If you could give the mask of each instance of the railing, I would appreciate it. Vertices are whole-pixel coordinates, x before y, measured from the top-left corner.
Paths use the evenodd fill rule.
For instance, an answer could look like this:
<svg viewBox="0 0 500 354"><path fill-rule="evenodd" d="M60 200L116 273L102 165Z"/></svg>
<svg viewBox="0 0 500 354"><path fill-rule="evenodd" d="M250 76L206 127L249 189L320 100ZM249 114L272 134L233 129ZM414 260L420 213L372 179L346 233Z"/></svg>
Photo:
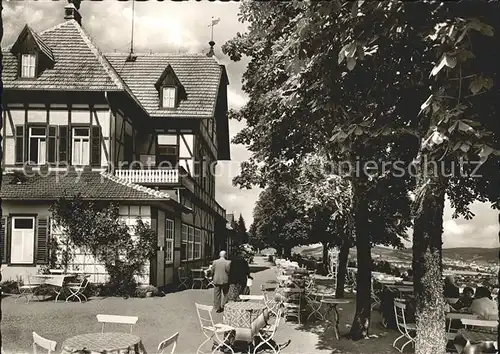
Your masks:
<svg viewBox="0 0 500 354"><path fill-rule="evenodd" d="M135 183L157 183L161 184L166 183L179 183L179 173L178 169L140 169L136 170L132 169L122 169L118 170L115 170L115 176L121 178L125 179L130 182Z"/></svg>

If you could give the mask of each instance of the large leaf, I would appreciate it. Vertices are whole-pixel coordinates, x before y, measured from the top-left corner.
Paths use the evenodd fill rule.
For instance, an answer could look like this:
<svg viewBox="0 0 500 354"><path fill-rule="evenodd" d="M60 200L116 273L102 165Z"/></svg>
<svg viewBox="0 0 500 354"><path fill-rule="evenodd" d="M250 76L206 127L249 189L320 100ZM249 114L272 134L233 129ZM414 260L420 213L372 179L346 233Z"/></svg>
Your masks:
<svg viewBox="0 0 500 354"><path fill-rule="evenodd" d="M351 71L353 70L356 65L356 59L354 58L348 58L347 61L347 68Z"/></svg>

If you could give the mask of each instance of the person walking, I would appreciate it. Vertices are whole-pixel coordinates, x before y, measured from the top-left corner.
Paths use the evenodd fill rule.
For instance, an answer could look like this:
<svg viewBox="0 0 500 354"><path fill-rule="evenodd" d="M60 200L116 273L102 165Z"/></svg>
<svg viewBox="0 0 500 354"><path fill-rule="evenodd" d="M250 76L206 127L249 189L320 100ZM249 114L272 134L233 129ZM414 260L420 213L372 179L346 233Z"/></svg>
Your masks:
<svg viewBox="0 0 500 354"><path fill-rule="evenodd" d="M233 260L231 262L229 274L229 282L228 301L240 301L239 296L244 294L247 287L247 282L248 278L254 279L250 275L250 271L248 262L244 258L241 250L238 250L235 255Z"/></svg>
<svg viewBox="0 0 500 354"><path fill-rule="evenodd" d="M219 255L219 259L214 261L212 267L213 276L214 292L214 309L219 313L223 311L225 303L227 302L227 298L229 286L229 276L230 266L231 262L226 259L226 251L221 251Z"/></svg>

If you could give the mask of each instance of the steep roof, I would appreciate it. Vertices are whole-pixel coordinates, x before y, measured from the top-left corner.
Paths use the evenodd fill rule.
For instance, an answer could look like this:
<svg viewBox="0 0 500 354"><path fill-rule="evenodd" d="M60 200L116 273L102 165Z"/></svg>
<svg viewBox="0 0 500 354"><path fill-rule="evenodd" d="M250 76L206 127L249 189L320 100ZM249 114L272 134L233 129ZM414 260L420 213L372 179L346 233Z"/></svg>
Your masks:
<svg viewBox="0 0 500 354"><path fill-rule="evenodd" d="M15 51L22 46L22 44L25 39L29 34L33 39L34 43L37 47L39 51L40 51L49 59L54 63L55 59L51 49L47 45L43 40L32 28L27 25L25 25L19 36L17 40L12 47L13 51Z"/></svg>
<svg viewBox="0 0 500 354"><path fill-rule="evenodd" d="M86 171L58 172L49 173L48 176L37 174L29 177L21 176L14 174L4 174L2 181L2 187L0 193L0 197L4 200L55 200L61 197L81 194L85 199L102 200L119 200L168 201L177 203L175 200L171 199L168 193L157 191L153 189L134 184L104 172Z"/></svg>
<svg viewBox="0 0 500 354"><path fill-rule="evenodd" d="M215 58L199 54L182 54L176 55L154 54L133 54L138 57L133 61L126 61L128 54L109 53L105 55L108 60L129 88L137 101L139 101L149 115L158 118L164 117L179 118L208 118L214 115L220 84L224 74L224 67L220 65ZM177 109L160 109L159 95L155 87L156 83L169 64L186 91L187 99L181 100Z"/></svg>
<svg viewBox="0 0 500 354"><path fill-rule="evenodd" d="M3 85L5 89L45 90L90 91L121 91L126 89L122 81L109 63L94 44L89 36L75 20L69 20L39 34L34 33L35 40L43 51L50 50L55 60L54 67L43 71L39 77L31 79L16 80L19 64L16 56L10 52L10 48L2 49L3 57Z"/></svg>

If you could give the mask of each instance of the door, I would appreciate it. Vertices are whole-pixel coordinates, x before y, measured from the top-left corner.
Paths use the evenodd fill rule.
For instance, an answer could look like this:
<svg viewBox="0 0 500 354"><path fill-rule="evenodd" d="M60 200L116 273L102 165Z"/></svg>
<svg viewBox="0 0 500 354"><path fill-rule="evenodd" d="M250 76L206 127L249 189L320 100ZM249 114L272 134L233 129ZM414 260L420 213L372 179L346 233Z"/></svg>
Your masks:
<svg viewBox="0 0 500 354"><path fill-rule="evenodd" d="M11 258L10 260L11 264L33 264L34 262L35 227L35 217L13 217L12 220L11 247Z"/></svg>

